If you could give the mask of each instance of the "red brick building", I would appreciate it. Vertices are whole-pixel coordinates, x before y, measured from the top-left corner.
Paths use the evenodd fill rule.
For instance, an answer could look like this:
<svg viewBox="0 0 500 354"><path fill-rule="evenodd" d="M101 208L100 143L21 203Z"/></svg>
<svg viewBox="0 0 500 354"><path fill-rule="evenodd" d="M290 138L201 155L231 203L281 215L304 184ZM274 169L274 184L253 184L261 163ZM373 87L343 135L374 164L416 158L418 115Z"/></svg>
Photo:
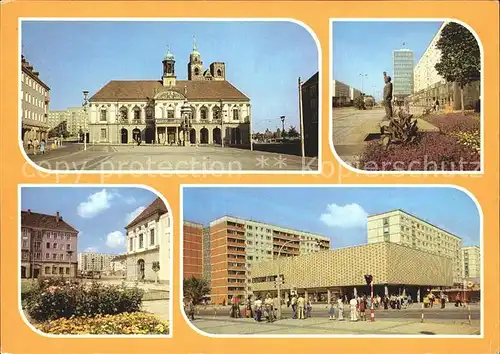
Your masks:
<svg viewBox="0 0 500 354"><path fill-rule="evenodd" d="M203 225L193 222L185 221L183 227L183 278L185 279L193 277L201 279L203 276Z"/></svg>

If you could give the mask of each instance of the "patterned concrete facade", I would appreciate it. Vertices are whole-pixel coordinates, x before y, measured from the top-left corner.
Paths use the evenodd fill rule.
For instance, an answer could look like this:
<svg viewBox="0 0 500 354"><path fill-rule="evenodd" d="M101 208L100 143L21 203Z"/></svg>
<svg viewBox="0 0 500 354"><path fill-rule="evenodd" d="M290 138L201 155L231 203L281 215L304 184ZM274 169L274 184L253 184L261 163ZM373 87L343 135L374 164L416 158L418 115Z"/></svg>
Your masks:
<svg viewBox="0 0 500 354"><path fill-rule="evenodd" d="M310 289L357 286L366 286L364 279L364 274L372 274L376 284L397 284L435 286L453 286L453 280L452 274L453 264L451 259L392 243L376 243L371 244L326 251L253 264L252 273L252 284L254 292L275 290L274 278L279 269L284 281L282 290L301 289Z"/></svg>

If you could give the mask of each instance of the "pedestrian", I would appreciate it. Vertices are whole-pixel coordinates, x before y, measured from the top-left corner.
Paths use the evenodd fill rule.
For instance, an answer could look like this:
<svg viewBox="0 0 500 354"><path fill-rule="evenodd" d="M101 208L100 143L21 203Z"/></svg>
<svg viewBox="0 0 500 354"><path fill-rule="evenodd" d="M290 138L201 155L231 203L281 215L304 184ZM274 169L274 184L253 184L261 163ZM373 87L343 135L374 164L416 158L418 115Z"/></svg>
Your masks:
<svg viewBox="0 0 500 354"><path fill-rule="evenodd" d="M344 304L341 298L339 297L338 301L337 299L338 315L338 319L339 321L343 321L344 320L343 313L343 308Z"/></svg>
<svg viewBox="0 0 500 354"><path fill-rule="evenodd" d="M259 295L255 301L254 304L255 319L258 323L259 322L261 321L262 309L262 301Z"/></svg>
<svg viewBox="0 0 500 354"><path fill-rule="evenodd" d="M39 148L39 143L38 139L35 138L35 139L33 143L33 150L35 156L37 154L38 146Z"/></svg>
<svg viewBox="0 0 500 354"><path fill-rule="evenodd" d="M246 317L248 318L252 318L254 317L251 302L251 295L249 295L247 300L246 309Z"/></svg>
<svg viewBox="0 0 500 354"><path fill-rule="evenodd" d="M409 307L412 303L412 299L411 294L408 294L407 301L408 299L408 305Z"/></svg>
<svg viewBox="0 0 500 354"><path fill-rule="evenodd" d="M276 295L273 300L273 304L274 316L275 319L280 319L278 318L279 312L278 314L278 309L281 308L281 299L279 299Z"/></svg>
<svg viewBox="0 0 500 354"><path fill-rule="evenodd" d="M364 297L359 301L358 309L359 309L360 316L360 320L362 321L366 321L366 317L365 313L366 307L366 301Z"/></svg>
<svg viewBox="0 0 500 354"><path fill-rule="evenodd" d="M444 294L441 296L441 309L444 309L445 307L446 300Z"/></svg>
<svg viewBox="0 0 500 354"><path fill-rule="evenodd" d="M286 299L286 304L287 308L290 307L290 296L287 296Z"/></svg>
<svg viewBox="0 0 500 354"><path fill-rule="evenodd" d="M44 139L42 139L40 145L40 153L43 155L45 151L45 147L46 143Z"/></svg>
<svg viewBox="0 0 500 354"><path fill-rule="evenodd" d="M265 316L267 320L267 322L273 322L273 299L270 294L271 293L268 293L264 302L265 307L264 305Z"/></svg>
<svg viewBox="0 0 500 354"><path fill-rule="evenodd" d="M31 152L31 148L33 147L33 143L32 139L29 139L28 142L27 146L28 150L28 153Z"/></svg>
<svg viewBox="0 0 500 354"><path fill-rule="evenodd" d="M350 305L350 317L351 321L357 321L357 310L358 302L354 296L350 301L349 303Z"/></svg>
<svg viewBox="0 0 500 354"><path fill-rule="evenodd" d="M335 320L335 313L334 306L334 302L332 302L330 303L329 314L329 320Z"/></svg>
<svg viewBox="0 0 500 354"><path fill-rule="evenodd" d="M195 308L192 300L191 299L186 303L185 308L185 312L190 320L194 320L195 319L194 314L195 316Z"/></svg>
<svg viewBox="0 0 500 354"><path fill-rule="evenodd" d="M384 310L388 310L388 308L389 300L387 295L385 295L384 298L383 302L384 304Z"/></svg>
<svg viewBox="0 0 500 354"><path fill-rule="evenodd" d="M311 317L312 307L311 299L309 297L306 304L306 318L310 318Z"/></svg>
<svg viewBox="0 0 500 354"><path fill-rule="evenodd" d="M292 313L292 317L293 319L297 319L297 298L295 294L292 297L291 301Z"/></svg>
<svg viewBox="0 0 500 354"><path fill-rule="evenodd" d="M305 306L305 301L304 296L303 298L300 294L297 300L298 314L298 319L303 319L305 318L304 314Z"/></svg>

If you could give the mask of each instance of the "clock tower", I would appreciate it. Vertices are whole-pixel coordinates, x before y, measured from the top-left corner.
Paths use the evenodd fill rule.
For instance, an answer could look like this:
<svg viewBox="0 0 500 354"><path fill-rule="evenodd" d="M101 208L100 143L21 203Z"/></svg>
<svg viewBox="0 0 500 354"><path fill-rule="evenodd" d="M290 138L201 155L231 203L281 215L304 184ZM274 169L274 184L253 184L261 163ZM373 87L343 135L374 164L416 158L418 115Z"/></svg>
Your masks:
<svg viewBox="0 0 500 354"><path fill-rule="evenodd" d="M188 80L202 80L204 79L203 74L203 62L201 61L201 57L199 52L197 51L196 40L194 36L193 38L193 49L190 55L190 59L188 65Z"/></svg>
<svg viewBox="0 0 500 354"><path fill-rule="evenodd" d="M163 61L162 60L163 66L163 74L162 78L163 86L165 86L172 87L176 85L175 64L175 59L174 55L170 52L170 48L168 46L167 49L167 53Z"/></svg>

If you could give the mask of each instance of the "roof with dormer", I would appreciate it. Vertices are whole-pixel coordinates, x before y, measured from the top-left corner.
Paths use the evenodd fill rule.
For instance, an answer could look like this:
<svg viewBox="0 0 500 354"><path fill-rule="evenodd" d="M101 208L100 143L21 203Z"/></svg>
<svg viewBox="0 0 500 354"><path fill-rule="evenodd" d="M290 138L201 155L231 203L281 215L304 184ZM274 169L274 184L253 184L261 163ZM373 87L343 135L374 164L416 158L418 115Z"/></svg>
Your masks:
<svg viewBox="0 0 500 354"><path fill-rule="evenodd" d="M165 90L170 90L178 92L185 96L190 101L204 101L219 100L242 101L247 102L251 100L248 97L226 80L177 80L175 86L169 87L164 87L161 81L153 80L131 81L117 81L113 80L108 83L90 98L90 102L108 102L144 100L153 98L156 93Z"/></svg>
<svg viewBox="0 0 500 354"><path fill-rule="evenodd" d="M66 231L74 233L79 233L76 229L63 220L62 216L51 215L33 212L29 209L26 211L21 211L21 227L31 227L45 229L55 230Z"/></svg>

